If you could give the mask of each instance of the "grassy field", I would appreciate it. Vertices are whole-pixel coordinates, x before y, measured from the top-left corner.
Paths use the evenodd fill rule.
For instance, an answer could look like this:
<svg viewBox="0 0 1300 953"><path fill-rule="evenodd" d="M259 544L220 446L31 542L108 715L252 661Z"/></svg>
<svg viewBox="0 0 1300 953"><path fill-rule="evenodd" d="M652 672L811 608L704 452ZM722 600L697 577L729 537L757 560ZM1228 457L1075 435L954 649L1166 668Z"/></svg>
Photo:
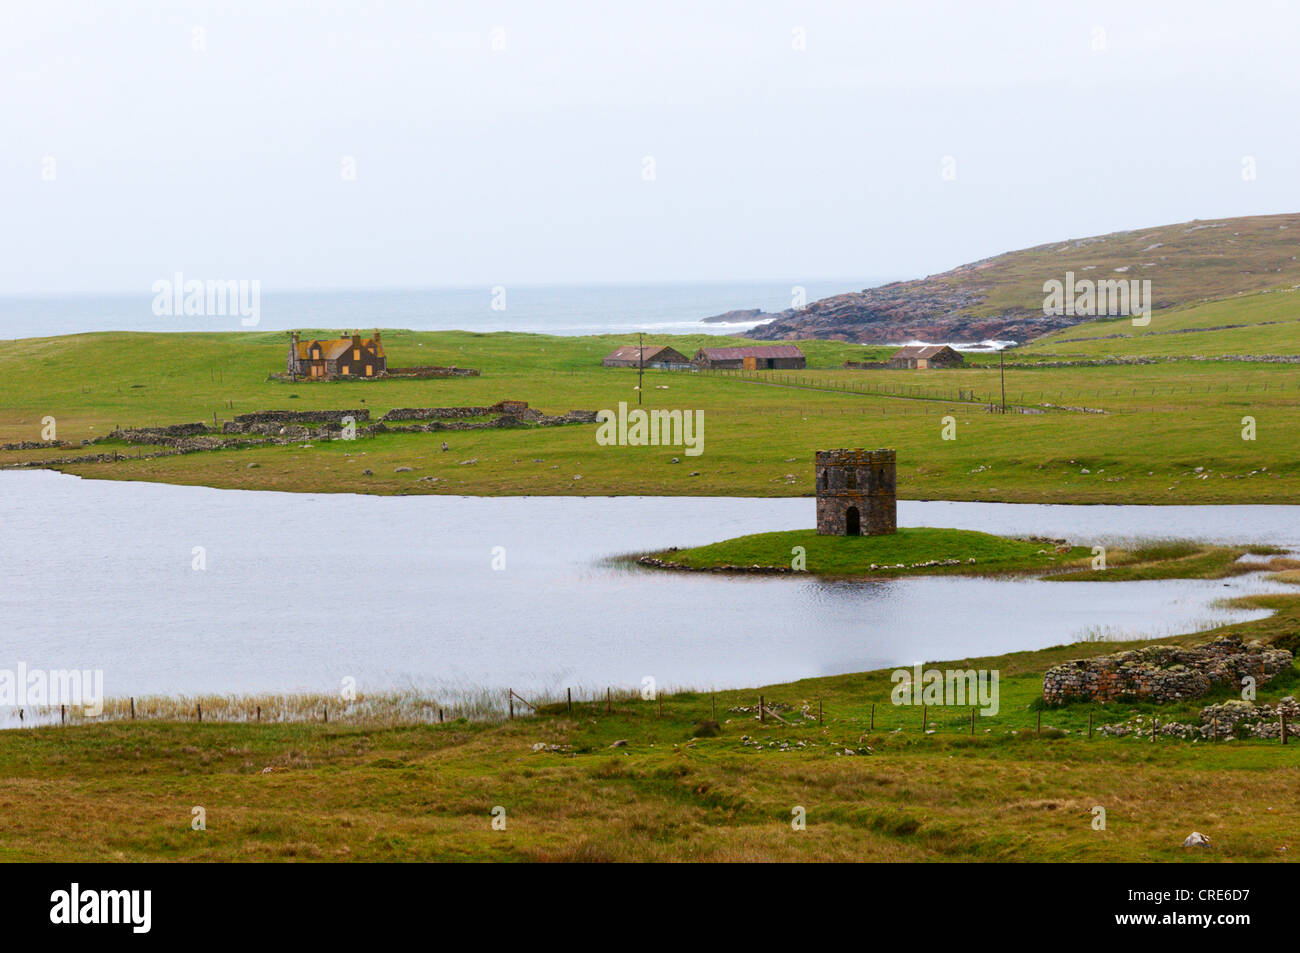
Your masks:
<svg viewBox="0 0 1300 953"><path fill-rule="evenodd" d="M571 712L562 701L512 721L372 728L323 723L270 725L142 720L0 732L0 857L11 860L372 860L522 860L1283 861L1300 847L1300 745L1255 740L1211 743L1088 736L1088 726L1150 718L1194 720L1199 705L1229 697L1221 693L1181 705L1079 704L1042 709L1040 673L1056 662L1132 647L1118 642L1087 644L929 665L999 671L1000 711L988 717L951 707L920 708L890 704L893 683L885 670L711 694L679 693L653 700L623 695L579 699ZM1277 612L1268 619L1168 641L1194 644L1229 631L1250 638L1291 638L1300 626L1300 595L1270 595L1248 600ZM1260 690L1261 703L1297 691L1300 676L1294 669ZM1213 848L1199 853L1179 846L1194 828L1210 836ZM759 695L782 716L760 724L755 713ZM195 806L205 811L206 830L191 829ZM806 831L791 828L795 808L806 811ZM1105 809L1105 831L1092 826L1097 807ZM495 808L504 809L505 830L493 829Z"/></svg>
<svg viewBox="0 0 1300 953"><path fill-rule="evenodd" d="M1047 355L1076 358L1152 356L1176 358L1249 354L1300 355L1300 316L1297 312L1296 289L1290 288L1239 296L1160 311L1146 326L1134 326L1129 318L1119 317L1091 322L1041 337L1018 350L1016 358L1042 360Z"/></svg>
<svg viewBox="0 0 1300 953"><path fill-rule="evenodd" d="M705 411L704 453L688 458L676 447L599 447L591 425L435 434L388 434L366 439L59 466L85 477L261 489L378 493L811 496L813 452L818 448L891 446L899 450L899 498L1043 502L1148 503L1292 502L1300 492L1300 365L1202 361L1101 367L1021 368L1012 363L1006 375L1009 403L1038 407L1038 414L991 414L989 404L1001 400L996 360L982 355L967 369L929 372L848 371L843 360L879 357L882 350L818 340L805 343L809 370L716 375L657 371L645 373L644 407ZM482 369L481 378L292 384L267 379L282 367L286 335L276 332L217 334L91 334L11 342L0 355L0 443L39 440L44 416L56 418L60 440L102 437L116 426L222 420L257 410L367 407L376 415L394 407L490 404L504 398L521 399L546 412L615 409L620 401L636 402L636 371L602 368L599 358L627 338L393 331L383 333L392 364L454 364ZM155 448L101 445L88 449L0 451L0 464L115 450L131 456ZM681 351L734 340L696 336L672 341ZM1255 440L1243 439L1243 417L1255 418ZM1083 406L1104 414L1054 409Z"/></svg>

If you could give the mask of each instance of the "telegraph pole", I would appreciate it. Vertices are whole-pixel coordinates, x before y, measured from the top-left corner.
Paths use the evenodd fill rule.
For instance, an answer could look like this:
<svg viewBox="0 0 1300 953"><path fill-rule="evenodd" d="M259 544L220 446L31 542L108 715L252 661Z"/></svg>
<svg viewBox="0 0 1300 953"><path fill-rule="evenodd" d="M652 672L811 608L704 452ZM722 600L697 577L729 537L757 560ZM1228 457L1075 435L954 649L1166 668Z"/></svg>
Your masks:
<svg viewBox="0 0 1300 953"><path fill-rule="evenodd" d="M1002 406L1001 411L1002 415L1006 413L1005 369L1004 362L1004 350L999 348L999 361L1001 384L1001 400Z"/></svg>
<svg viewBox="0 0 1300 953"><path fill-rule="evenodd" d="M642 404L642 388L644 363L643 332L638 332L638 404Z"/></svg>

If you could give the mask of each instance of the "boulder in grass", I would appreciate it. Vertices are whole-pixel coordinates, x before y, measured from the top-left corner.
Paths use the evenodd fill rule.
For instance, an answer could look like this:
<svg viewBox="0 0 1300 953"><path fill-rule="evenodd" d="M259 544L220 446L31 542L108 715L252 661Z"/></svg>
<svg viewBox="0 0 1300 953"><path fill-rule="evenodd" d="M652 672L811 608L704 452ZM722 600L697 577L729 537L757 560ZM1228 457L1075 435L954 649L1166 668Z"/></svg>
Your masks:
<svg viewBox="0 0 1300 953"><path fill-rule="evenodd" d="M1183 842L1183 847L1191 847L1208 848L1211 844L1210 839L1205 835L1194 830Z"/></svg>

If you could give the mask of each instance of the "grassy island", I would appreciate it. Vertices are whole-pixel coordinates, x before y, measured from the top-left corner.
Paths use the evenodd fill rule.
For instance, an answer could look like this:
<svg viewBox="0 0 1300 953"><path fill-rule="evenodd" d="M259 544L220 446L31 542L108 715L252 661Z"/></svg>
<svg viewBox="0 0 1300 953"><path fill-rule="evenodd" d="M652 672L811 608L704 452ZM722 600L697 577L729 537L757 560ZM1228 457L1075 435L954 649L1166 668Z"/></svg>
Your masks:
<svg viewBox="0 0 1300 953"><path fill-rule="evenodd" d="M902 528L892 535L849 537L819 535L814 529L754 534L698 547L665 550L641 557L639 563L659 568L705 571L763 572L801 572L830 577L871 577L928 574L992 574L1037 573L1072 581L1116 581L1170 578L1219 578L1257 570L1294 571L1296 560L1276 558L1280 552L1268 546L1220 546L1184 541L1160 541L1105 551L1105 562L1093 564L1097 554L1089 547L1068 545L1063 540L1003 537L970 530L918 527ZM1276 557L1268 562L1240 562L1246 554Z"/></svg>

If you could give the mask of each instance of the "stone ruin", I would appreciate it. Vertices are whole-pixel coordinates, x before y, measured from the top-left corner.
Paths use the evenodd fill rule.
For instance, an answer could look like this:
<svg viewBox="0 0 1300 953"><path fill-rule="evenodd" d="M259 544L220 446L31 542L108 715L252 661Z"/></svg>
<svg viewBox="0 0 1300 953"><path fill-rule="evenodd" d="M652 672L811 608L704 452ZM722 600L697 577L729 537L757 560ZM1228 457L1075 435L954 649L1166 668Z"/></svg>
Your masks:
<svg viewBox="0 0 1300 953"><path fill-rule="evenodd" d="M1294 696L1285 696L1275 704L1261 704L1235 699L1201 708L1197 723L1183 723L1136 716L1123 723L1103 725L1098 730L1100 734L1113 737L1135 736L1140 738L1163 737L1187 740L1228 741L1236 739L1279 739L1282 733L1284 720L1288 738L1294 738L1300 727L1300 706Z"/></svg>
<svg viewBox="0 0 1300 953"><path fill-rule="evenodd" d="M1188 648L1165 645L1154 645L1114 654L1069 661L1049 668L1044 677L1043 697L1048 704L1058 704L1074 701L1144 700L1158 702L1176 701L1203 696L1216 687L1240 688L1243 677L1253 677L1257 685L1263 685L1292 666L1293 656L1289 650L1271 648L1258 642L1244 643L1237 637L1225 636L1203 646Z"/></svg>
<svg viewBox="0 0 1300 953"><path fill-rule="evenodd" d="M896 451L888 449L866 451L861 449L816 451L815 463L817 530L820 535L856 536L892 534L896 532Z"/></svg>

